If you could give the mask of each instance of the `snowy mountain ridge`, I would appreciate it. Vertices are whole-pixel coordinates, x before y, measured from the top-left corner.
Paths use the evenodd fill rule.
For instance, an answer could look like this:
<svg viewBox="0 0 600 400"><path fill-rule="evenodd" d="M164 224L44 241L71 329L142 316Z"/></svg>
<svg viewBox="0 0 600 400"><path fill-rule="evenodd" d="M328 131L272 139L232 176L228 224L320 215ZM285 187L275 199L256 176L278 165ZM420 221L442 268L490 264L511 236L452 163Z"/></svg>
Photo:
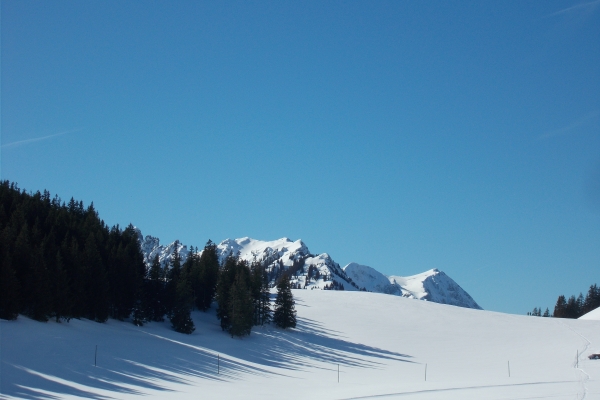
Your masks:
<svg viewBox="0 0 600 400"><path fill-rule="evenodd" d="M432 269L416 275L406 277L398 276L385 276L371 267L354 263L350 263L343 269L346 273L359 287L364 288L368 291L382 293L452 305L469 308L480 309L482 308L474 301L472 297L444 272L437 269Z"/></svg>
<svg viewBox="0 0 600 400"><path fill-rule="evenodd" d="M217 250L221 263L230 255L235 254L249 263L257 262L265 267L272 282L284 271L291 274L292 287L299 289L325 289L357 291L362 290L405 297L468 308L481 309L468 293L443 272L435 269L409 277L393 276L387 277L371 267L355 263L351 263L342 268L326 253L316 255L311 253L306 245L300 240L293 241L285 237L271 241L263 241L245 237L244 238L224 240L217 245ZM150 265L157 255L163 267L169 266L176 248L184 263L189 253L188 246L175 242L162 246L158 238L148 235L144 237L138 228L138 236L146 264Z"/></svg>

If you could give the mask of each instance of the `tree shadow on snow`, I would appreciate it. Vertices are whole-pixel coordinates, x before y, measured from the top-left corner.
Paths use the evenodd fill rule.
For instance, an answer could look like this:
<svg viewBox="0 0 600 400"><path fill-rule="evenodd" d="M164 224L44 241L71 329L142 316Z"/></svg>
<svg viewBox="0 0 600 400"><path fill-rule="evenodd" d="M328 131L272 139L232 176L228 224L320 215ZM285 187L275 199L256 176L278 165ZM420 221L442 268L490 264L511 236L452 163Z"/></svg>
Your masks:
<svg viewBox="0 0 600 400"><path fill-rule="evenodd" d="M371 368L378 368L382 364L379 360L389 360L412 363L411 356L345 340L341 338L332 331L326 329L312 319L298 318L297 328L292 330L282 330L271 327L257 329L253 334L261 339L254 345L248 348L245 354L241 354L239 358L255 363L283 369L300 369L312 362L312 367L320 368L319 363L332 364L340 364L352 367Z"/></svg>
<svg viewBox="0 0 600 400"><path fill-rule="evenodd" d="M244 380L246 375L282 375L287 370L303 370L308 366L313 368L334 369L333 363L360 368L381 368L382 361L410 362L411 356L345 340L336 331L328 330L313 320L298 318L297 329L281 330L273 326L255 327L249 337L232 339L221 330L213 312L194 314L197 331L190 335L179 334L160 323L153 323L139 328L125 323L116 331L102 333L104 324L98 324L93 337L79 337L75 340L53 341L41 340L32 357L17 357L27 365L11 364L3 360L1 365L2 381L0 391L3 395L27 399L57 398L64 394L85 398L108 399L124 394L143 394L146 390L171 391L172 384L191 384L199 379L218 381ZM92 362L94 344L99 346L97 367Z"/></svg>

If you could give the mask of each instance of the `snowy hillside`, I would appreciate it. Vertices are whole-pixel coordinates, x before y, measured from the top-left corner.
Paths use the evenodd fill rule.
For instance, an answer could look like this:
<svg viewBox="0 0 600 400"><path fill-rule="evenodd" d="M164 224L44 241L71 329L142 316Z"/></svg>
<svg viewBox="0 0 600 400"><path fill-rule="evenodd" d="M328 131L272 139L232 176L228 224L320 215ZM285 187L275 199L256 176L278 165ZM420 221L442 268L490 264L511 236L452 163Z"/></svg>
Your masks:
<svg viewBox="0 0 600 400"><path fill-rule="evenodd" d="M221 261L231 254L237 254L249 263L258 262L265 266L270 275L271 279L275 279L283 270L292 272L292 283L296 288L309 289L340 289L353 291L364 289L368 291L395 295L470 308L480 309L479 305L455 282L442 271L432 270L409 277L393 276L389 278L370 267L354 263L349 264L343 268L326 253L315 255L311 253L306 245L300 240L293 241L287 238L270 241L262 241L246 237L238 239L225 239L217 247ZM148 236L144 238L138 229L139 238L147 265L149 265L157 254L163 266L168 265L175 249L175 243L163 246L156 237ZM177 247L184 262L188 253L188 247L179 243Z"/></svg>
<svg viewBox="0 0 600 400"><path fill-rule="evenodd" d="M436 269L433 269L420 274L406 277L396 276L385 276L374 269L367 266L351 263L344 267L346 274L360 287L372 292L391 294L411 298L430 301L442 304L446 304L469 308L482 309L466 291L465 291L453 280L443 272Z"/></svg>
<svg viewBox="0 0 600 400"><path fill-rule="evenodd" d="M7 399L73 399L77 398L110 399L258 399L275 398L298 399L451 399L600 399L600 361L587 359L590 353L600 353L600 321L569 320L512 315L450 306L375 293L348 291L294 290L298 313L298 327L284 332L271 326L254 329L249 337L234 340L222 332L213 309L206 313L192 312L196 330L192 335L177 334L166 323L150 323L142 327L114 320L101 324L87 320L73 320L69 323L40 323L21 316L15 321L0 321L1 336L0 397Z"/></svg>
<svg viewBox="0 0 600 400"><path fill-rule="evenodd" d="M589 320L600 320L600 308L597 308L585 314L578 319Z"/></svg>

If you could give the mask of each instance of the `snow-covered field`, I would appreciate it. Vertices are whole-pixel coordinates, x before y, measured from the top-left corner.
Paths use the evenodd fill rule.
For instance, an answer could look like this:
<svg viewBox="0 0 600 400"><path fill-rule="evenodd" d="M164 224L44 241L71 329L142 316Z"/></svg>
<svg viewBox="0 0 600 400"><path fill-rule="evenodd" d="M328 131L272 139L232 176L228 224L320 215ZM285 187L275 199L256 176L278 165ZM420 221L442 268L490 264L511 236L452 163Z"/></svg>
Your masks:
<svg viewBox="0 0 600 400"><path fill-rule="evenodd" d="M299 323L296 330L282 331L272 327L254 329L250 337L234 340L221 331L213 312L192 314L197 330L190 336L173 332L167 323L152 323L142 327L112 320L104 324L75 319L68 323L39 323L20 316L17 321L0 321L1 343L0 393L3 398L80 398L115 399L148 396L159 398L196 399L302 398L321 399L375 398L444 399L600 399L600 360L588 360L587 355L600 352L600 320L568 320L511 315L456 307L376 293L295 290ZM93 363L97 346L97 367Z"/></svg>

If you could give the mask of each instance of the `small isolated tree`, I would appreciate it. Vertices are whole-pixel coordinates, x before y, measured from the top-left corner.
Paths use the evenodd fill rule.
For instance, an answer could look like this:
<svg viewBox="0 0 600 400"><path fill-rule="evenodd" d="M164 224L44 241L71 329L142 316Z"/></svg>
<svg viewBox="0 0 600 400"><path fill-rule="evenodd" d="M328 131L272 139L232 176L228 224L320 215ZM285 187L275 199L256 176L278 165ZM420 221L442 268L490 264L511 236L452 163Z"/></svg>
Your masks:
<svg viewBox="0 0 600 400"><path fill-rule="evenodd" d="M296 327L296 319L295 302L291 290L290 278L288 274L283 274L280 279L277 285L277 295L275 303L275 308L273 318L273 322L279 327L284 329Z"/></svg>
<svg viewBox="0 0 600 400"><path fill-rule="evenodd" d="M543 317L550 317L549 309L547 307L543 315Z"/></svg>

